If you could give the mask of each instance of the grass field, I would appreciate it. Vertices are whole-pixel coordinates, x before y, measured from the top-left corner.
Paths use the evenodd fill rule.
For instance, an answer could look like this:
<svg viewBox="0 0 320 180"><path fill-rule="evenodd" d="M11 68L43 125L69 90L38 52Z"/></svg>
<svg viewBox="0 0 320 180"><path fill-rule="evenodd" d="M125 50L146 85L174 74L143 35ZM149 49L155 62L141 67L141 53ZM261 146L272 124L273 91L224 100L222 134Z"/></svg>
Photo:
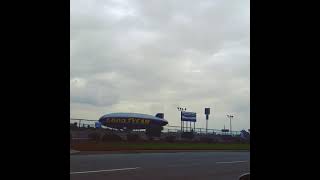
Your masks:
<svg viewBox="0 0 320 180"><path fill-rule="evenodd" d="M86 143L80 143L71 145L71 148L76 150L83 151L105 151L128 150L249 150L250 148L250 144L219 144L197 143L130 143L126 142L110 143L100 143L88 142Z"/></svg>

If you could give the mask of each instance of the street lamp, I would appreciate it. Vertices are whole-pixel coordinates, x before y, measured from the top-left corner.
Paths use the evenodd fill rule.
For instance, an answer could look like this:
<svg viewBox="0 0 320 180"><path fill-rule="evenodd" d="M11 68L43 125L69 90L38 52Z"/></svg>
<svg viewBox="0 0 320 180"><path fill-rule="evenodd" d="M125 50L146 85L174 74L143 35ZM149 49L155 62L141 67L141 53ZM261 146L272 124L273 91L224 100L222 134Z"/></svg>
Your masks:
<svg viewBox="0 0 320 180"><path fill-rule="evenodd" d="M179 112L180 110L181 114L180 117L181 115L181 134L183 131L183 125L182 116L182 112L184 112L186 111L186 108L178 107L177 108Z"/></svg>
<svg viewBox="0 0 320 180"><path fill-rule="evenodd" d="M227 116L230 120L230 133L232 136L232 126L231 121L234 116L232 115L227 115Z"/></svg>
<svg viewBox="0 0 320 180"><path fill-rule="evenodd" d="M178 111L186 111L186 108L178 107L177 106Z"/></svg>

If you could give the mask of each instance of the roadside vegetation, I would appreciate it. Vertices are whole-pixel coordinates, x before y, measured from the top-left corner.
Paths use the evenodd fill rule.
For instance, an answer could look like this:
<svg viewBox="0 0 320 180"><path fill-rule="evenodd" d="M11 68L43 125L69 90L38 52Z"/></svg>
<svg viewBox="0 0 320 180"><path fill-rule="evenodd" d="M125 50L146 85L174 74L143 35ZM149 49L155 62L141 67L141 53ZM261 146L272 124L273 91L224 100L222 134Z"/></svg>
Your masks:
<svg viewBox="0 0 320 180"><path fill-rule="evenodd" d="M239 144L224 144L202 143L176 143L156 142L158 143L152 142L142 142L138 143L134 142L116 142L104 143L84 142L86 143L81 143L73 144L72 147L73 149L81 151L105 151L128 150L249 150L250 148L250 144L245 143Z"/></svg>

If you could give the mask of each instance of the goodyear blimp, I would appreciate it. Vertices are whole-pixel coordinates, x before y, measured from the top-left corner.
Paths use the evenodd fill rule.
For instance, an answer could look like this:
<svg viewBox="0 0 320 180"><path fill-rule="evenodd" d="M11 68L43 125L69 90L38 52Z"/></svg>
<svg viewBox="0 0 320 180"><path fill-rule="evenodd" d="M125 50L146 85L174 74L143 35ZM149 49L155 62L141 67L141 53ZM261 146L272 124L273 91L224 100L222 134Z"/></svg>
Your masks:
<svg viewBox="0 0 320 180"><path fill-rule="evenodd" d="M104 126L111 127L109 128L124 129L145 129L149 127L156 126L164 126L168 124L168 121L164 119L164 114L162 113L158 113L154 116L145 114L135 113L112 113L102 116L99 120L99 122Z"/></svg>

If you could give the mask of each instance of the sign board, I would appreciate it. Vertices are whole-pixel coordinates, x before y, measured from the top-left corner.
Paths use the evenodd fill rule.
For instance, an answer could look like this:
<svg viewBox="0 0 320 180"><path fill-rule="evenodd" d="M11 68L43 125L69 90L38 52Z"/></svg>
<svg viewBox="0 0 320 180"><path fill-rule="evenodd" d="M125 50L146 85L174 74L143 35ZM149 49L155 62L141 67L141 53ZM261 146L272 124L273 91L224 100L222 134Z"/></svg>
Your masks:
<svg viewBox="0 0 320 180"><path fill-rule="evenodd" d="M205 114L208 115L210 114L210 108L205 108Z"/></svg>
<svg viewBox="0 0 320 180"><path fill-rule="evenodd" d="M196 113L194 112L186 112L182 111L181 114L181 121L185 121L196 122Z"/></svg>

